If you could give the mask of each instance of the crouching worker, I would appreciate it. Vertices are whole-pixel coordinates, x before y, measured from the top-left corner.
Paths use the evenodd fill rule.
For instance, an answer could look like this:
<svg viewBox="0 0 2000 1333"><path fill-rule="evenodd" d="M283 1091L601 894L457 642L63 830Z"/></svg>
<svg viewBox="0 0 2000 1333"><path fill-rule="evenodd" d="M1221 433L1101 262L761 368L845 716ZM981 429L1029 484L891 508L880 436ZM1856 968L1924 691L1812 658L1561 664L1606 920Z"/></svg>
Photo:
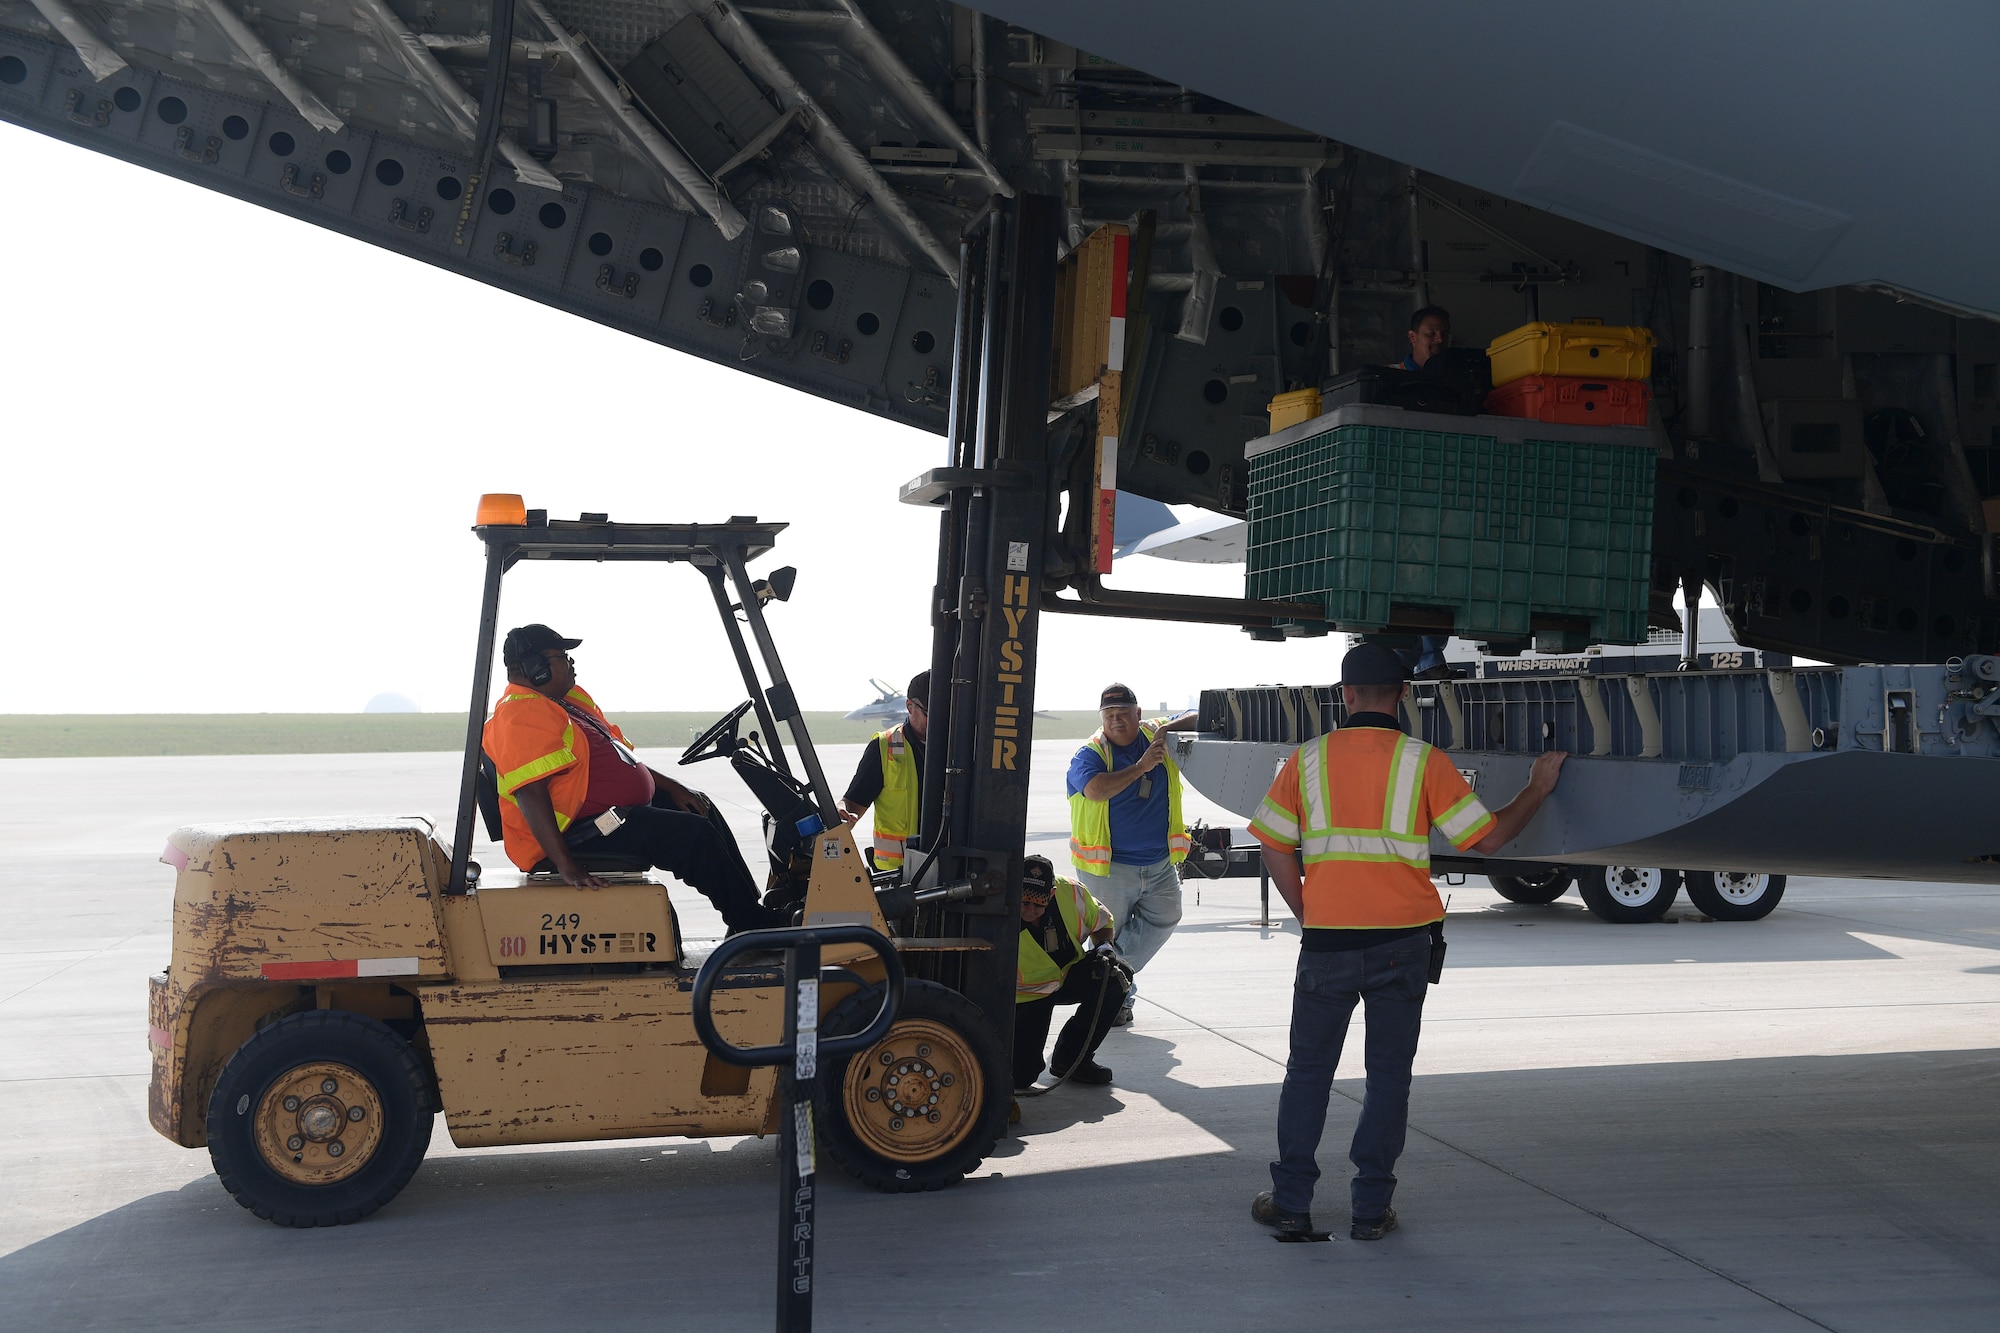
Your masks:
<svg viewBox="0 0 2000 1333"><path fill-rule="evenodd" d="M1056 877L1047 857L1028 856L1023 866L1022 931L1018 953L1013 1082L1017 1092L1030 1088L1044 1069L1044 1048L1057 1005L1077 1006L1057 1039L1050 1068L1057 1077L1092 1086L1110 1084L1113 1072L1095 1062L1094 1056L1120 1009L1130 974L1109 947L1113 934L1113 918L1081 884Z"/></svg>
<svg viewBox="0 0 2000 1333"><path fill-rule="evenodd" d="M502 646L509 684L484 729L483 748L496 769L506 854L524 872L553 871L574 887L597 887L606 882L581 868L576 853L639 859L692 885L718 909L731 933L783 923L759 903L757 886L725 822L706 797L645 766L576 681L574 660L567 654L582 641L564 638L545 625L533 624L510 630Z"/></svg>

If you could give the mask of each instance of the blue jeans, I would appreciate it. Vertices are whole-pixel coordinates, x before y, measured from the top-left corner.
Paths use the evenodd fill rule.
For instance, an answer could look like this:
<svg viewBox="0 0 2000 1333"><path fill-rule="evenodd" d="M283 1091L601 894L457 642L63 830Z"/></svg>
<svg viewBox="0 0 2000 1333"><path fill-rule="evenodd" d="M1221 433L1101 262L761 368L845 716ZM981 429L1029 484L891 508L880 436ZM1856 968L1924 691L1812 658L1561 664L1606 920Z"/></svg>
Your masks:
<svg viewBox="0 0 2000 1333"><path fill-rule="evenodd" d="M1445 651L1449 636L1419 636L1420 654L1411 668L1413 672L1420 673L1445 663Z"/></svg>
<svg viewBox="0 0 2000 1333"><path fill-rule="evenodd" d="M1169 858L1144 866L1111 862L1107 876L1084 876L1085 885L1112 916L1115 924L1114 947L1135 973L1144 968L1165 943L1183 916L1182 894L1177 865Z"/></svg>
<svg viewBox="0 0 2000 1333"><path fill-rule="evenodd" d="M1325 953L1301 952L1297 966L1289 1057L1279 1104L1277 1130L1279 1160L1271 1164L1275 1206L1289 1213L1307 1214L1320 1171L1315 1158L1325 1124L1332 1083L1351 1015L1358 1001L1365 1004L1365 1094L1349 1157L1357 1169L1351 1188L1351 1216L1365 1220L1380 1217L1390 1204L1396 1181L1393 1168L1404 1147L1412 1073L1428 979L1430 938L1421 932L1359 950Z"/></svg>

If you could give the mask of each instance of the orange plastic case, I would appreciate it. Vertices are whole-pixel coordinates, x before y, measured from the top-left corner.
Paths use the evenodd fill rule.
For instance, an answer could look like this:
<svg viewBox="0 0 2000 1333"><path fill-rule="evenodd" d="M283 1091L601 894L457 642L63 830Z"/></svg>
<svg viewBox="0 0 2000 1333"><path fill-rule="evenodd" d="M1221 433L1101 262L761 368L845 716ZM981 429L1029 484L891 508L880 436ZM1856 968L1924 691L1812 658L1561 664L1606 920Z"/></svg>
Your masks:
<svg viewBox="0 0 2000 1333"><path fill-rule="evenodd" d="M1643 326L1611 326L1590 322L1553 323L1535 321L1496 338L1487 348L1495 387L1529 376L1562 376L1604 380L1643 380L1650 377L1654 334Z"/></svg>
<svg viewBox="0 0 2000 1333"><path fill-rule="evenodd" d="M1494 390L1485 401L1488 414L1565 424L1644 426L1647 422L1652 392L1642 380L1597 380L1575 377L1538 375L1517 379Z"/></svg>

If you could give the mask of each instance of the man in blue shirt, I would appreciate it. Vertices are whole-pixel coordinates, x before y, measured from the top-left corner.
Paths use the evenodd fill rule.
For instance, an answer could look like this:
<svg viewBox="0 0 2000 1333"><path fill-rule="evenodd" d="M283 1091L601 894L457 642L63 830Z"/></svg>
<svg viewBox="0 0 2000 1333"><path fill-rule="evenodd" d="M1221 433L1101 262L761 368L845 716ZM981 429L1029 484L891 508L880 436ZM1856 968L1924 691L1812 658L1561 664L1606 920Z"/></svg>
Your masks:
<svg viewBox="0 0 2000 1333"><path fill-rule="evenodd" d="M1192 729L1195 715L1142 721L1137 696L1127 685L1113 684L1103 691L1100 702L1101 729L1076 754L1066 776L1072 823L1071 856L1091 894L1111 913L1115 924L1114 948L1133 973L1139 971L1164 944L1182 915L1178 867L1189 847L1181 811L1182 787L1178 768L1167 754L1165 731ZM1116 1021L1128 1024L1136 989L1130 986Z"/></svg>
<svg viewBox="0 0 2000 1333"><path fill-rule="evenodd" d="M1419 372L1436 352L1451 345L1451 325L1449 313L1440 306L1423 306L1412 314L1408 328L1409 353L1400 364L1402 369Z"/></svg>

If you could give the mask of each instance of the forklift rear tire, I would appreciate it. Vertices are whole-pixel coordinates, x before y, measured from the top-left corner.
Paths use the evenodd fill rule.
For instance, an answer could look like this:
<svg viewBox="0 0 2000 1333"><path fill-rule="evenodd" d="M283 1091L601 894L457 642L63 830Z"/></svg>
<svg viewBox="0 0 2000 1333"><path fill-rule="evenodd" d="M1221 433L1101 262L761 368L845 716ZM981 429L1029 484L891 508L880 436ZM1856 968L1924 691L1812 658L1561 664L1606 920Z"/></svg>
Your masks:
<svg viewBox="0 0 2000 1333"><path fill-rule="evenodd" d="M1578 891L1592 913L1605 921L1615 924L1643 924L1660 920L1672 906L1678 896L1682 878L1681 871L1654 867L1593 866L1580 868Z"/></svg>
<svg viewBox="0 0 2000 1333"><path fill-rule="evenodd" d="M1705 915L1720 921L1748 921L1762 919L1776 908L1784 893L1787 877L1757 872L1720 872L1692 871L1686 873L1686 887L1690 901Z"/></svg>
<svg viewBox="0 0 2000 1333"><path fill-rule="evenodd" d="M1574 883L1574 877L1565 867L1551 866L1540 872L1530 875L1486 875L1491 887L1505 899L1513 903L1540 905L1553 903L1564 895Z"/></svg>
<svg viewBox="0 0 2000 1333"><path fill-rule="evenodd" d="M339 1010L313 1010L288 1016L248 1039L225 1064L208 1106L207 1135L212 1162L223 1187L253 1214L281 1226L310 1227L354 1223L377 1210L402 1191L424 1157L431 1134L433 1115L423 1066L407 1041L378 1020Z"/></svg>
<svg viewBox="0 0 2000 1333"><path fill-rule="evenodd" d="M959 1180L988 1156L1006 1126L1009 1098L1002 1049L981 1010L962 995L932 981L908 981L902 1006L887 1036L874 1047L823 1067L816 1084L815 1113L822 1149L856 1179L889 1193L935 1191ZM840 1003L822 1027L831 1036L864 1029L880 1003L880 988L868 988Z"/></svg>

